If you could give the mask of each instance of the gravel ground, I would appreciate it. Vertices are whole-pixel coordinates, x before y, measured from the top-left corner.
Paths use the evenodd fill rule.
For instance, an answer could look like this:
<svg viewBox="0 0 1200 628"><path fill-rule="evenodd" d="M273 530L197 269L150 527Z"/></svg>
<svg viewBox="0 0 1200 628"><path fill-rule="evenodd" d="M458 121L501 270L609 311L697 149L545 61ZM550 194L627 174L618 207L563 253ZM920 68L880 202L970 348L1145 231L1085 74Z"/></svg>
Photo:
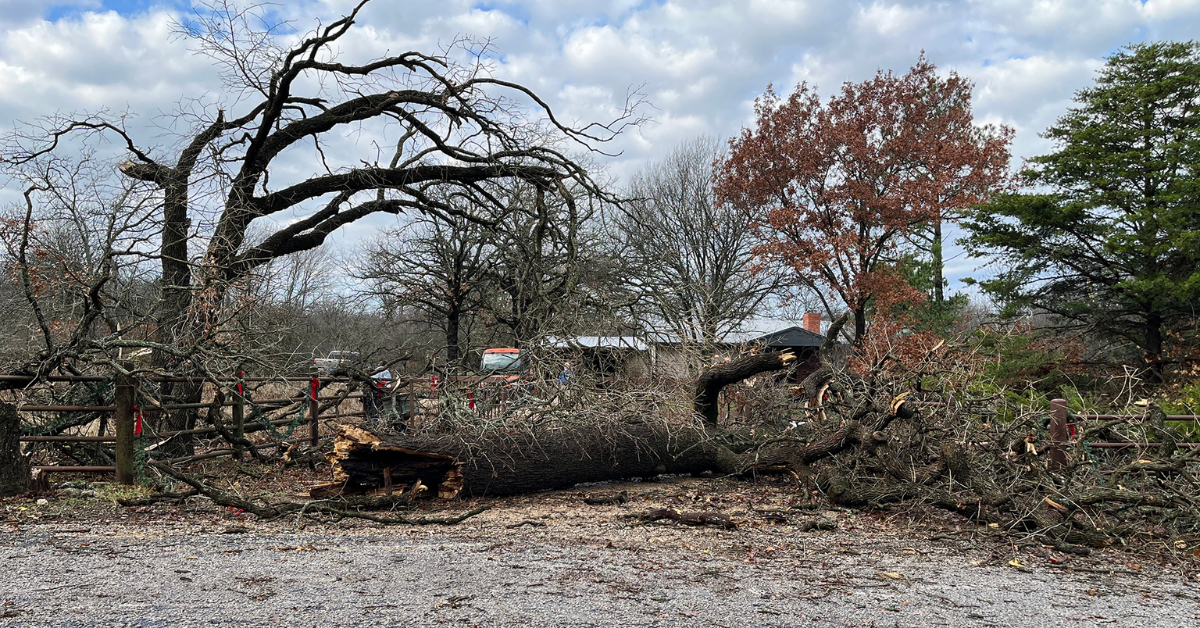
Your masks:
<svg viewBox="0 0 1200 628"><path fill-rule="evenodd" d="M737 530L688 528L669 522L636 525L623 517L634 505L579 508L579 492L566 491L494 503L493 509L452 528L386 528L357 523L289 529L298 522L248 523L214 508L199 521L166 509L119 509L124 518L85 520L10 519L0 536L0 626L199 626L203 625L384 626L793 626L1200 626L1200 595L1169 567L1128 565L1125 554L1113 553L1108 559L1128 574L1102 574L1083 570L1104 568L1104 558L1051 566L1045 548L1001 550L1003 543L979 543L976 528L942 534L882 515L876 519L844 512L807 513L835 519L839 530L803 532L786 525L744 525ZM706 487L682 482L658 487L633 486L650 505L699 500Z"/></svg>

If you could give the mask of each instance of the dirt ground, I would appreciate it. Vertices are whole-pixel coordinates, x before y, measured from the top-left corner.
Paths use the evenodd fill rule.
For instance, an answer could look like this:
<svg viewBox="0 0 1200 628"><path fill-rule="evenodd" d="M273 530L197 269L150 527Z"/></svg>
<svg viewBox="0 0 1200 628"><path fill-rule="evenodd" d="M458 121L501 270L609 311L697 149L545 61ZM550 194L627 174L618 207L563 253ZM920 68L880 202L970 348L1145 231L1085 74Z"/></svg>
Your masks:
<svg viewBox="0 0 1200 628"><path fill-rule="evenodd" d="M1167 539L1138 553L1100 547L1087 557L1062 554L1019 535L980 526L928 508L906 508L883 511L833 509L798 492L792 482L768 478L756 482L670 476L657 481L599 485L502 499L421 502L419 510L449 516L483 504L489 509L455 526L385 526L356 519L316 522L297 515L266 522L195 496L181 502L123 506L116 501L139 496L100 484L40 497L11 498L0 503L6 519L0 543L8 569L0 574L0 621L19 625L187 625L191 623L272 623L290 608L307 608L314 625L370 619L367 624L564 625L1042 625L1072 621L1087 625L1195 625L1200 622L1200 596L1191 592L1196 578L1197 557L1173 549ZM304 470L288 470L259 478L229 470L208 477L249 495L270 492L277 500L321 479ZM737 528L691 527L670 521L641 522L636 515L657 508L730 514ZM108 585L113 560L130 562L124 572L152 582L153 602ZM106 592L107 611L81 614L72 586L80 580ZM380 603L364 603L370 587L349 584L380 577ZM187 613L216 596L232 596L196 617ZM623 496L628 502L588 506L584 498ZM273 566L280 556L295 554L288 567ZM207 589L192 583L224 583Z"/></svg>

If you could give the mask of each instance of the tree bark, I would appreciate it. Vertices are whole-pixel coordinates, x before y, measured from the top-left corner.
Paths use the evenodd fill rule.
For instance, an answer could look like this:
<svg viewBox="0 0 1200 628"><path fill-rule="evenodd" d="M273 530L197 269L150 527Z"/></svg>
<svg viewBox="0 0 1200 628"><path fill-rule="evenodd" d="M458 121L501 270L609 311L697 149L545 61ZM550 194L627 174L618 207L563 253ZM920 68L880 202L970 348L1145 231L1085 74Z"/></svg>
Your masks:
<svg viewBox="0 0 1200 628"><path fill-rule="evenodd" d="M1145 343L1144 358L1150 370L1150 382L1155 383L1161 383L1163 379L1162 346L1163 342L1162 333L1162 317L1155 313L1147 314L1145 329Z"/></svg>
<svg viewBox="0 0 1200 628"><path fill-rule="evenodd" d="M457 372L459 368L459 343L460 311L456 308L451 308L447 313L447 323L445 337L447 356L447 369L451 372Z"/></svg>
<svg viewBox="0 0 1200 628"><path fill-rule="evenodd" d="M853 344L857 346L861 345L865 339L866 329L866 306L861 304L853 312L855 330L855 334Z"/></svg>
<svg viewBox="0 0 1200 628"><path fill-rule="evenodd" d="M939 217L932 222L933 230L933 234L931 244L931 254L934 271L934 302L939 306L945 301L944 288L944 266L942 242L942 219Z"/></svg>
<svg viewBox="0 0 1200 628"><path fill-rule="evenodd" d="M458 438L424 439L375 435L347 425L339 428L333 456L334 477L343 493L381 492L389 482L395 487L418 479L434 493L449 498L461 492L469 496L499 496L566 488L580 483L651 477L661 474L697 474L707 471L724 475L740 472L742 464L740 458L699 430L667 430L663 425L632 419L621 426L584 428L566 433L548 431L500 442L467 447ZM329 487L321 487L323 496L330 493Z"/></svg>
<svg viewBox="0 0 1200 628"><path fill-rule="evenodd" d="M21 494L29 490L31 476L28 461L22 454L19 440L21 433L20 418L14 405L0 402L0 497L7 497Z"/></svg>
<svg viewBox="0 0 1200 628"><path fill-rule="evenodd" d="M796 359L795 353L781 352L746 356L728 363L713 366L700 375L696 383L695 394L695 412L711 424L716 424L718 419L718 400L721 390L726 386L764 372L779 370L787 366Z"/></svg>

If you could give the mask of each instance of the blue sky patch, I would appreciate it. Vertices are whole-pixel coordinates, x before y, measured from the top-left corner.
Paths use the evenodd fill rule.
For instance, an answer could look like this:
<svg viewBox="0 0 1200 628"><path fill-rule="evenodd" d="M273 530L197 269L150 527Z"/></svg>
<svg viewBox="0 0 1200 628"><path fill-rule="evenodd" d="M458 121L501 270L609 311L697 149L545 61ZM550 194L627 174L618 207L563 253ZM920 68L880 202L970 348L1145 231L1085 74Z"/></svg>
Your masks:
<svg viewBox="0 0 1200 628"><path fill-rule="evenodd" d="M189 3L179 0L102 0L99 7L78 3L50 4L44 17L49 21L57 21L64 18L76 18L86 12L101 12L114 11L123 16L128 16L143 13L156 6L172 6L178 8L186 8Z"/></svg>
<svg viewBox="0 0 1200 628"><path fill-rule="evenodd" d="M472 9L487 12L496 11L509 16L518 21L524 25L529 26L532 15L529 9L522 5L492 0L482 0L472 5Z"/></svg>

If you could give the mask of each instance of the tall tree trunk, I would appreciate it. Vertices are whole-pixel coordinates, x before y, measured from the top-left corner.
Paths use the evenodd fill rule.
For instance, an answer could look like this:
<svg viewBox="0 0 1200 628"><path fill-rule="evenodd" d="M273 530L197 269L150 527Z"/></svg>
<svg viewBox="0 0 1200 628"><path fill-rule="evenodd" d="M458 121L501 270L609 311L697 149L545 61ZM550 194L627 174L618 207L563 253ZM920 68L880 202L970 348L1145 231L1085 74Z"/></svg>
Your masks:
<svg viewBox="0 0 1200 628"><path fill-rule="evenodd" d="M1144 358L1149 368L1150 379L1151 383L1161 383L1164 378L1162 356L1163 345L1162 326L1162 317L1156 313L1151 313L1146 316Z"/></svg>
<svg viewBox="0 0 1200 628"><path fill-rule="evenodd" d="M459 348L459 340L460 318L461 314L457 308L451 308L447 313L447 321L445 336L447 363L447 367L448 371L454 372L458 370L460 357Z"/></svg>
<svg viewBox="0 0 1200 628"><path fill-rule="evenodd" d="M934 271L934 298L935 304L941 305L945 300L944 291L944 266L942 242L942 222L940 218L933 221L933 235L931 245L931 254Z"/></svg>
<svg viewBox="0 0 1200 628"><path fill-rule="evenodd" d="M190 222L188 215L188 187L186 174L171 172L164 187L164 193L160 296L155 337L156 341L166 346L178 348L191 342L192 330L188 328L188 313L192 305L191 272L188 253ZM160 389L161 403L195 403L199 401L200 388L193 384L182 382L164 382ZM160 429L171 431L191 430L195 427L197 414L195 410L177 410L168 412L160 423ZM188 434L164 445L162 453L169 456L185 456L194 454L193 438ZM177 371L176 357L159 351L152 357L155 367Z"/></svg>

